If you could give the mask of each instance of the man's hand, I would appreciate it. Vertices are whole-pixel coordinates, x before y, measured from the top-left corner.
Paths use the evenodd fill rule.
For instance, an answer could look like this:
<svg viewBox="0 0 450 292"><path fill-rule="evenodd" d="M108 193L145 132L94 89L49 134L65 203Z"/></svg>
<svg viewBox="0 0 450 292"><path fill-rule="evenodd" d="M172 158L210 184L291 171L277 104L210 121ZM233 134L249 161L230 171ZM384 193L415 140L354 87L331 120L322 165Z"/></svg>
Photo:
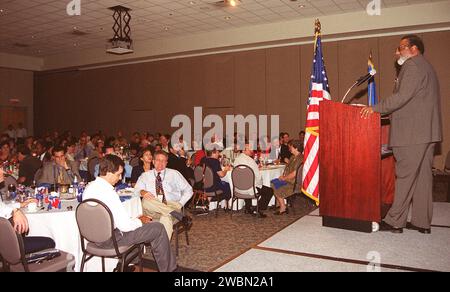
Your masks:
<svg viewBox="0 0 450 292"><path fill-rule="evenodd" d="M372 107L363 107L360 112L361 118L367 119L370 115L374 113L374 111Z"/></svg>
<svg viewBox="0 0 450 292"><path fill-rule="evenodd" d="M13 210L13 217L12 217L14 224L14 229L20 234L22 234L28 231L29 228L27 219L23 213L19 210L15 210L14 212Z"/></svg>
<svg viewBox="0 0 450 292"><path fill-rule="evenodd" d="M141 216L137 218L143 223L141 224L146 224L152 222L152 217L144 215Z"/></svg>
<svg viewBox="0 0 450 292"><path fill-rule="evenodd" d="M143 199L152 200L157 198L149 192L144 190L142 190L141 189L140 194Z"/></svg>
<svg viewBox="0 0 450 292"><path fill-rule="evenodd" d="M0 183L4 181L4 172L2 168L0 168Z"/></svg>

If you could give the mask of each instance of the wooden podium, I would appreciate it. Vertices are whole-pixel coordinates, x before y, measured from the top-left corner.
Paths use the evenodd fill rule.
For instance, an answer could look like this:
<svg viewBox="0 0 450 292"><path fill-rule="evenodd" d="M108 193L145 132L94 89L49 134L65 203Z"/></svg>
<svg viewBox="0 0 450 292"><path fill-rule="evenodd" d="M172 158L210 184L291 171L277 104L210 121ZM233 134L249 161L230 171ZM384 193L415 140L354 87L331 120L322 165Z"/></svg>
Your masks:
<svg viewBox="0 0 450 292"><path fill-rule="evenodd" d="M379 113L372 114L367 120L360 117L361 107L348 105L330 101L325 101L320 103L320 144L319 153L320 175L319 187L320 199L320 214L323 218L323 226L339 228L365 232L372 232L372 222L380 222L389 205L392 204L395 183L394 162L392 155L382 160L381 150L382 144L387 144L389 125L382 126Z"/></svg>

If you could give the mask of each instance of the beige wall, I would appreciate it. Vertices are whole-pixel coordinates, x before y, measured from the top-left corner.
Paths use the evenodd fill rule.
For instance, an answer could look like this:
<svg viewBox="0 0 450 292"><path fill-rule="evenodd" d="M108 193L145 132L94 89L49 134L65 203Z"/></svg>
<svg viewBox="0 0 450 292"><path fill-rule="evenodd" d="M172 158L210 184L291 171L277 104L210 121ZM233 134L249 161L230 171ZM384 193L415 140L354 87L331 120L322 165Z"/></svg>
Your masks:
<svg viewBox="0 0 450 292"><path fill-rule="evenodd" d="M44 62L43 58L26 56L4 53L0 52L0 68L6 68L26 70L33 71L39 71L43 70Z"/></svg>
<svg viewBox="0 0 450 292"><path fill-rule="evenodd" d="M18 70L14 69L0 68L0 107L22 107L26 108L27 114L27 128L29 133L33 133L33 82L34 82L33 78L34 73L32 71ZM8 99L19 99L20 103L11 104ZM8 125L0 125L0 132L4 131Z"/></svg>
<svg viewBox="0 0 450 292"><path fill-rule="evenodd" d="M258 114L280 115L280 131L287 131L293 136L304 128L313 49L312 45L308 44L169 60L89 70L57 73L38 73L36 78L35 107L35 122L37 133L53 129L59 130L72 129L76 134L85 129L91 132L101 129L107 133L113 134L120 129L128 133L134 130L173 132L169 125L172 117L180 113L193 117L193 106L204 106L204 115L215 113L222 116L226 114ZM393 54L401 36L390 36L361 39L324 42L324 54L333 100L339 100L355 79L367 71L367 57L371 49L378 73L376 77L377 91L381 97L386 97L392 91L395 74ZM443 154L450 149L450 71L450 59L446 57L446 50L450 45L450 31L421 33L426 45L426 56L436 68L441 84L444 133ZM362 86L347 97L360 96L354 103L366 103L367 97ZM443 156L438 156L436 164L440 168L443 163Z"/></svg>

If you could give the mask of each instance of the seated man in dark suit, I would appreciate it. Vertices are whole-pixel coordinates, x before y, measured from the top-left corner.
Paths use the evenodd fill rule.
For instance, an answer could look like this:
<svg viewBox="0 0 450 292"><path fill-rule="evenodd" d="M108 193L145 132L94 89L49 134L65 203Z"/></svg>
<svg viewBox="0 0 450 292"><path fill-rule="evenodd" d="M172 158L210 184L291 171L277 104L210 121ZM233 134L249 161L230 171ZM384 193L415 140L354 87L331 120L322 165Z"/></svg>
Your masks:
<svg viewBox="0 0 450 292"><path fill-rule="evenodd" d="M78 181L82 181L77 168L77 164L71 161L67 161L65 155L65 148L57 146L52 149L53 160L52 162L44 163L42 171L39 175L35 177L37 185L46 184L66 184L68 185L73 184L75 177L76 177Z"/></svg>

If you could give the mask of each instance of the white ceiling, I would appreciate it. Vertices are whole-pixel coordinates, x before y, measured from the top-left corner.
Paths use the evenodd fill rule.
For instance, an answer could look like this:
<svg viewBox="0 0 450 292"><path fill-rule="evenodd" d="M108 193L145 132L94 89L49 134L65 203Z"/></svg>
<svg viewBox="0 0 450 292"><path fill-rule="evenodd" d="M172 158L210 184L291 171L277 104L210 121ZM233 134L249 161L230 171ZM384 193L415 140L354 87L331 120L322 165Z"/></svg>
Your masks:
<svg viewBox="0 0 450 292"><path fill-rule="evenodd" d="M72 0L0 0L0 52L32 56L48 56L60 53L68 53L84 49L105 47L108 39L113 37L112 25L114 24L111 11L108 7L122 5L132 9L131 36L135 43L146 40L170 38L185 35L222 30L232 27L239 27L297 19L307 18L365 10L370 0L244 0L236 7L221 7L212 4L218 0L81 0L81 16L69 16L66 11L66 7ZM382 7L403 6L440 1L441 0L382 0ZM72 34L75 29L87 33L82 36Z"/></svg>

